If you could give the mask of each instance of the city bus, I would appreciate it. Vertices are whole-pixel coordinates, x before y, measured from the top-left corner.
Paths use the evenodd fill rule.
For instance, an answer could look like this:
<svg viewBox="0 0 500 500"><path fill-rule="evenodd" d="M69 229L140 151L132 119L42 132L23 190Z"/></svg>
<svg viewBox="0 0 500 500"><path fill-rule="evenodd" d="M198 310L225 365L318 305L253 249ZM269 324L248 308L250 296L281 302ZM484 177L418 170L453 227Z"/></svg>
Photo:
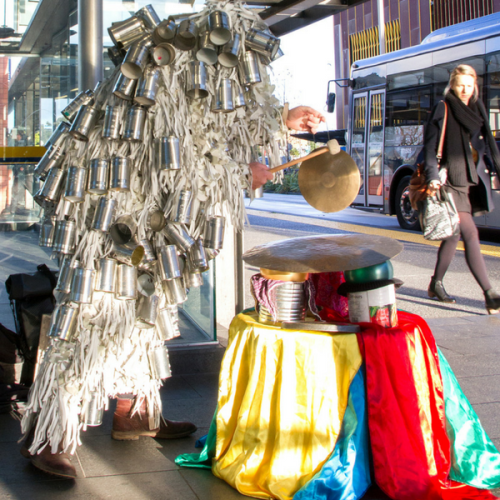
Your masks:
<svg viewBox="0 0 500 500"><path fill-rule="evenodd" d="M383 213L396 215L401 228L415 231L420 228L417 214L410 206L408 183L417 163L421 160L425 125L435 104L443 98L443 92L448 82L450 73L457 64L463 63L474 67L477 73L480 95L489 113L491 130L500 143L500 14L498 13L434 31L424 39L420 45L354 62L351 68L351 76L348 82L350 114L346 134L347 149L359 167L361 178L361 187L352 207L379 210ZM496 178L492 177L494 212L475 218L477 226L500 228L500 192ZM329 102L334 101L334 96L329 94Z"/></svg>

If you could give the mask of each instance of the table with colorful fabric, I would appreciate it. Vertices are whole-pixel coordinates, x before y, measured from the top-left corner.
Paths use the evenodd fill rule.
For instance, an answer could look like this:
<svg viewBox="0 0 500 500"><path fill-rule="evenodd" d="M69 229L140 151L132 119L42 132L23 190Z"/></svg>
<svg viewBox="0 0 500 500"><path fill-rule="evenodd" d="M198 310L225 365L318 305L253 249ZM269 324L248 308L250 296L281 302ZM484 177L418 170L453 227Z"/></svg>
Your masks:
<svg viewBox="0 0 500 500"><path fill-rule="evenodd" d="M394 500L481 499L496 498L487 490L500 487L500 455L486 434L469 402L462 392L450 367L436 345L432 334L424 319L400 311L398 328L387 328L363 323L360 334L335 334L288 330L260 324L255 313L242 313L235 317L230 327L229 342L221 368L217 409L201 453L180 455L175 462L181 466L211 468L214 475L224 480L243 494L252 497L303 500L353 500L362 498L372 483Z"/></svg>

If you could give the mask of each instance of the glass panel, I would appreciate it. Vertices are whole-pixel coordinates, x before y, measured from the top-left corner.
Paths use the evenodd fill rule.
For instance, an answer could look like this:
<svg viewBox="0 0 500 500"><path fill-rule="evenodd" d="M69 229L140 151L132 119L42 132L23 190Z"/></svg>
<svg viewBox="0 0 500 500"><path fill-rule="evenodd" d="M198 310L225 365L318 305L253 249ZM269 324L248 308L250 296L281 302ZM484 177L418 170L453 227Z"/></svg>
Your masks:
<svg viewBox="0 0 500 500"><path fill-rule="evenodd" d="M33 200L33 195L38 190L39 182L34 180L33 172L36 165L29 165L25 164L19 165L11 164L13 165L0 164L0 228L7 226L11 230L27 229L39 220L40 208Z"/></svg>
<svg viewBox="0 0 500 500"><path fill-rule="evenodd" d="M483 80L483 76L485 73L485 61L484 56L475 57L461 60L459 62L455 61L437 66L433 68L434 76L434 80L436 84L435 94L438 101L442 96L443 92L449 80L449 77L453 69L459 64L464 64L472 66L476 71L478 78L478 85L480 93L480 97L482 97Z"/></svg>
<svg viewBox="0 0 500 500"><path fill-rule="evenodd" d="M485 89L485 102L489 112L490 122L490 126L495 137L500 138L500 53L489 55L486 60L487 74Z"/></svg>
<svg viewBox="0 0 500 500"><path fill-rule="evenodd" d="M215 307L214 277L213 264L210 269L203 273L203 286L189 289L188 300L183 304L182 309L188 318L212 340L216 340L215 329L215 319L214 315Z"/></svg>
<svg viewBox="0 0 500 500"><path fill-rule="evenodd" d="M359 195L363 195L365 193L364 182L365 147L366 104L367 97L364 95L362 96L355 96L353 102L354 102L352 120L352 130L351 155L360 170L361 181L360 186Z"/></svg>
<svg viewBox="0 0 500 500"><path fill-rule="evenodd" d="M388 89L392 90L400 88L416 87L428 85L434 82L437 75L440 75L432 68L426 68L420 70L395 74L388 76ZM411 62L411 57L407 62Z"/></svg>
<svg viewBox="0 0 500 500"><path fill-rule="evenodd" d="M414 165L423 145L424 127L429 117L431 110L431 87L424 89L412 89L400 92L387 93L385 136L385 163L392 174L400 166L404 164Z"/></svg>
<svg viewBox="0 0 500 500"><path fill-rule="evenodd" d="M383 143L384 121L383 123L385 98L384 92L370 95L370 114L369 137L369 149L368 194L374 196L382 196L383 180L382 170L383 164Z"/></svg>

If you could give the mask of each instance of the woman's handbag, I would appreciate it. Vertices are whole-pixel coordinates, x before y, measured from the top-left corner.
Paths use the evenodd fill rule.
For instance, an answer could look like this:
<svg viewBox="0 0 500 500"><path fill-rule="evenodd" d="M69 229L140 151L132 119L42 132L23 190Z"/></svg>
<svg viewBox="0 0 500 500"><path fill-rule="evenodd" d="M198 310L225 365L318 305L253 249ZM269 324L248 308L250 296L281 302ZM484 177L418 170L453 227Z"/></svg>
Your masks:
<svg viewBox="0 0 500 500"><path fill-rule="evenodd" d="M433 241L440 241L459 234L460 230L460 222L459 215L454 202L452 194L447 192L443 187L433 196L429 196L419 203L419 214L420 222L423 233L425 239Z"/></svg>
<svg viewBox="0 0 500 500"><path fill-rule="evenodd" d="M409 185L409 197L411 205L414 210L418 210L418 203L424 201L429 196L428 189L428 183L424 171L424 164L418 164L416 169L412 174ZM448 109L446 103L443 101L445 108L439 144L436 155L438 166L440 165L444 143L444 138L446 129Z"/></svg>

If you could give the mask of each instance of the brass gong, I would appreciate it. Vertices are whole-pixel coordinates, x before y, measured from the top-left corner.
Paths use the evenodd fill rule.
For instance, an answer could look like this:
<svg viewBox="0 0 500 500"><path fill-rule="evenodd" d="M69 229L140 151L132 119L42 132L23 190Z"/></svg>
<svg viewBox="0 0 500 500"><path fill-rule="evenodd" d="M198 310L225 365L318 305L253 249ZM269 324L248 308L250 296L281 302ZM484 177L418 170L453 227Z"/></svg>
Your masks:
<svg viewBox="0 0 500 500"><path fill-rule="evenodd" d="M334 155L329 154L328 152L302 162L299 170L298 179L301 194L310 205L318 210L326 213L337 212L347 208L354 200L360 190L360 172L354 160L344 150Z"/></svg>

